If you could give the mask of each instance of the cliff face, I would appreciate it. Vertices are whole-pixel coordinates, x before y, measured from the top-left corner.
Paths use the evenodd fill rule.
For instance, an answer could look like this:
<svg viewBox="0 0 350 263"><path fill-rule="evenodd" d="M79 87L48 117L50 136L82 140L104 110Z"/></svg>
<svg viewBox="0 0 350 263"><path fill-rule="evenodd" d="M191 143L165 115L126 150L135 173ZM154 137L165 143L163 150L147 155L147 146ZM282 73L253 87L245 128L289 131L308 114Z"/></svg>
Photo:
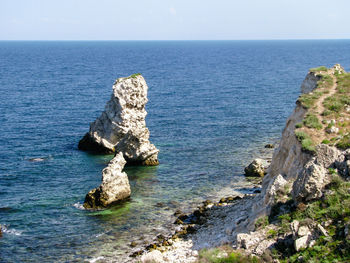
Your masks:
<svg viewBox="0 0 350 263"><path fill-rule="evenodd" d="M250 253L261 255L267 248L275 245L278 240L268 237L267 230L257 228L257 223L259 219L267 217L271 220L276 220L276 216L286 214L293 207L307 207L310 202L321 199L327 200L327 186L337 176L349 179L350 163L350 110L347 105L350 101L350 77L339 64L330 69L323 67L310 70L301 87L302 94L297 101L295 109L289 118L283 131L279 147L275 151L267 175L263 178L261 194L257 195L252 203L252 208L248 219L243 223L244 228L237 232L236 246L244 248ZM291 226L292 231L294 225L293 240L296 252L300 249L313 246L316 242L320 235L324 235L327 231L311 218L304 236L299 234L295 222ZM267 229L271 231L278 231L278 219L273 225L269 225Z"/></svg>
<svg viewBox="0 0 350 263"><path fill-rule="evenodd" d="M149 131L146 125L145 118L147 114L145 107L148 100L147 95L148 87L143 77L138 73L129 77L117 79L113 86L113 92L111 98L107 103L100 117L90 124L90 130L79 143L79 149L100 153L107 153L122 152L127 162L132 163L146 165L158 165L158 154L159 150L149 141Z"/></svg>

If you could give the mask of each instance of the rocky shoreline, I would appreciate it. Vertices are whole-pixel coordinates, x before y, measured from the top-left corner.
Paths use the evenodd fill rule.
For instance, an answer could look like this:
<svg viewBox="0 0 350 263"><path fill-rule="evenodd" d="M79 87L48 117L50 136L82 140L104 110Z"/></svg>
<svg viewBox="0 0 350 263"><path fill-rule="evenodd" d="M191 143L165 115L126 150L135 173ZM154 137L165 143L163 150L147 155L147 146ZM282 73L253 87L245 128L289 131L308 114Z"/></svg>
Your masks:
<svg viewBox="0 0 350 263"><path fill-rule="evenodd" d="M331 68L321 67L310 70L301 86L302 93L296 103L296 107L286 123L279 146L274 152L271 163L266 172L260 168L264 165L259 161L255 161L245 172L249 175L263 176L260 193L225 199L215 203L206 202L190 215L178 215L176 222L181 226L173 236L147 248L148 252L137 258L134 262L197 262L201 257L201 248L219 248L226 245L230 247L232 257L242 258L242 262L307 262L324 262L349 262L350 258L350 209L350 124L350 75L338 64ZM208 262L228 256L225 251L225 255L214 253ZM251 261L255 256L257 261Z"/></svg>
<svg viewBox="0 0 350 263"><path fill-rule="evenodd" d="M246 177L249 187L245 187L240 189L246 193L235 191L229 196L223 196L216 201L212 200L205 200L196 208L189 213L183 213L181 209L177 209L174 214L173 230L169 231L168 235L161 234L157 235L155 241L144 245L140 249L136 242L130 242L131 252L130 257L133 258L132 262L195 262L200 249L229 244L233 241L230 236L232 231L232 218L226 216L235 213L235 221L238 226L243 219L245 212L250 209L253 198L261 192L262 177ZM258 159L270 164L274 149L274 144L268 144L268 147L262 148L260 154L264 154ZM214 231L219 234L218 238L211 238L215 236ZM236 214L235 211L241 211Z"/></svg>

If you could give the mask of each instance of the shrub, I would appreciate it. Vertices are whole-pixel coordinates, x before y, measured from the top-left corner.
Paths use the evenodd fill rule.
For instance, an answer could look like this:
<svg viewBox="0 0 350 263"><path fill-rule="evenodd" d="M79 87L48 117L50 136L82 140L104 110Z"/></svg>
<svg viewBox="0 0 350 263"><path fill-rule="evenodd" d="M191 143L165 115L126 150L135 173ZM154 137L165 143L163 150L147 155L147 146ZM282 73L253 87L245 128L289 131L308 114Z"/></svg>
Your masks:
<svg viewBox="0 0 350 263"><path fill-rule="evenodd" d="M268 217L267 216L263 216L263 217L258 218L255 223L255 228L257 229L262 228L268 225L269 223Z"/></svg>
<svg viewBox="0 0 350 263"><path fill-rule="evenodd" d="M322 142L322 144L329 144L331 142L327 139L324 139Z"/></svg>
<svg viewBox="0 0 350 263"><path fill-rule="evenodd" d="M269 238L273 238L277 236L277 231L273 229L270 229L267 233L267 234Z"/></svg>
<svg viewBox="0 0 350 263"><path fill-rule="evenodd" d="M308 138L310 138L308 134L302 131L296 131L295 133L296 137L299 142L303 142L301 141Z"/></svg>
<svg viewBox="0 0 350 263"><path fill-rule="evenodd" d="M316 151L313 141L312 142L311 138L307 138L307 139L302 140L302 150L306 151L307 152L314 153Z"/></svg>
<svg viewBox="0 0 350 263"><path fill-rule="evenodd" d="M295 127L296 128L300 128L304 125L302 124L304 123L300 122L296 124Z"/></svg>
<svg viewBox="0 0 350 263"><path fill-rule="evenodd" d="M304 94L303 93L300 97L299 95L298 101L303 107L307 109L313 107L315 103L324 93L319 91L313 91L315 92Z"/></svg>
<svg viewBox="0 0 350 263"><path fill-rule="evenodd" d="M339 148L344 150L350 148L350 134L345 135L336 145Z"/></svg>
<svg viewBox="0 0 350 263"><path fill-rule="evenodd" d="M306 127L311 128L317 129L318 130L322 129L323 126L322 125L319 120L317 116L313 114L307 114L307 115L303 121L303 123Z"/></svg>

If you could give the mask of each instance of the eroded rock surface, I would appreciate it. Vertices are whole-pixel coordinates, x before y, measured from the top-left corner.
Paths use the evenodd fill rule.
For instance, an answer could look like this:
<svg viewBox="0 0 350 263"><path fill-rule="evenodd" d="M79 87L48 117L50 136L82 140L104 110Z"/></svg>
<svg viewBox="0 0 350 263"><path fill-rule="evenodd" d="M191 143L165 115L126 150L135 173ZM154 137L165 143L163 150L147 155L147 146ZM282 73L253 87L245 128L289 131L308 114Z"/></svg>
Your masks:
<svg viewBox="0 0 350 263"><path fill-rule="evenodd" d="M110 161L107 167L103 169L102 174L102 182L100 186L92 190L86 195L84 203L84 208L91 208L95 209L100 208L104 208L110 205L127 198L130 196L131 192L129 183L128 178L126 173L122 171L126 163L122 153L120 152Z"/></svg>
<svg viewBox="0 0 350 263"><path fill-rule="evenodd" d="M148 100L147 95L148 87L143 77L138 73L129 77L117 79L113 86L113 92L111 98L107 103L100 117L90 124L90 130L81 140L78 145L79 149L99 153L107 153L122 152L127 162L129 163L145 165L158 165L158 150L149 140L150 133L146 125L145 118L147 114L145 107Z"/></svg>

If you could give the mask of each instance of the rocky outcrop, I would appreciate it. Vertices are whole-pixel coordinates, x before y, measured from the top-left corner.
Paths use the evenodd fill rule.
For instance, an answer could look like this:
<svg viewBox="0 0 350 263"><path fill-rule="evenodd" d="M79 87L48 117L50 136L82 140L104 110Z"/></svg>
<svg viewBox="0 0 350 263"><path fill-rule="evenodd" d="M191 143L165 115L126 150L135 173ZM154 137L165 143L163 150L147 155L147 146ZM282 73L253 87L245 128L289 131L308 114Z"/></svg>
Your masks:
<svg viewBox="0 0 350 263"><path fill-rule="evenodd" d="M311 71L312 72L309 72L302 83L301 88L301 93L303 93L303 94L312 92L317 86L317 82L321 79L321 76L318 75Z"/></svg>
<svg viewBox="0 0 350 263"><path fill-rule="evenodd" d="M129 77L117 79L113 86L113 92L111 98L107 103L100 117L90 124L90 130L81 140L78 145L79 149L99 153L107 153L122 152L127 162L129 163L145 165L158 165L158 150L149 140L150 133L146 125L145 118L147 114L145 107L148 100L147 95L148 87L143 77L139 74L135 74Z"/></svg>
<svg viewBox="0 0 350 263"><path fill-rule="evenodd" d="M266 170L268 167L268 162L262 159L256 158L258 159L254 159L252 163L251 163L244 169L245 173L246 176L257 177L262 177L266 174Z"/></svg>
<svg viewBox="0 0 350 263"><path fill-rule="evenodd" d="M102 174L102 182L100 186L92 190L86 195L84 203L84 208L90 208L95 209L104 208L129 197L131 193L130 187L127 175L126 173L122 171L126 162L124 158L122 152L116 154L114 158L110 161L107 167L103 169Z"/></svg>

